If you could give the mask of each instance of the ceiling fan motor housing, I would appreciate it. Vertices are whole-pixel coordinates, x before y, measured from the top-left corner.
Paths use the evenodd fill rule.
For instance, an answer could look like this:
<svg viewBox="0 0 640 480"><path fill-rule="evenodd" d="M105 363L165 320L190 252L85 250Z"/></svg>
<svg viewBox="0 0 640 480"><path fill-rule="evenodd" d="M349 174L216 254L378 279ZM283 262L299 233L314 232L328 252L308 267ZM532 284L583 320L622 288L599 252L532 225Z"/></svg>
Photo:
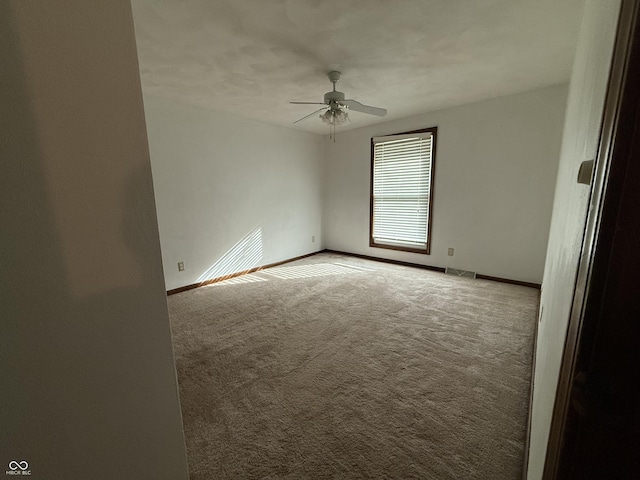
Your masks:
<svg viewBox="0 0 640 480"><path fill-rule="evenodd" d="M333 92L329 92L325 93L324 98L324 103L328 105L335 103L341 102L345 100L345 96L343 92L335 91L331 91Z"/></svg>

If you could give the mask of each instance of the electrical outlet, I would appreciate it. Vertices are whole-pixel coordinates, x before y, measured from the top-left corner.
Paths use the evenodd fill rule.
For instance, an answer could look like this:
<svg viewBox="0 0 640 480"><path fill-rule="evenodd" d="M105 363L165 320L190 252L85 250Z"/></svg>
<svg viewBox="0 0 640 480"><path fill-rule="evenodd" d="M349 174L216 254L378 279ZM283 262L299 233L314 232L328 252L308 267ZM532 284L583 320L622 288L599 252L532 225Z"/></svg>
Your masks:
<svg viewBox="0 0 640 480"><path fill-rule="evenodd" d="M184 262L183 261L179 261L181 262L178 262L178 271L182 272L183 271L185 270Z"/></svg>
<svg viewBox="0 0 640 480"><path fill-rule="evenodd" d="M453 256L454 254L454 248L448 248L448 256Z"/></svg>
<svg viewBox="0 0 640 480"><path fill-rule="evenodd" d="M315 242L315 236L316 235L312 236L312 242Z"/></svg>

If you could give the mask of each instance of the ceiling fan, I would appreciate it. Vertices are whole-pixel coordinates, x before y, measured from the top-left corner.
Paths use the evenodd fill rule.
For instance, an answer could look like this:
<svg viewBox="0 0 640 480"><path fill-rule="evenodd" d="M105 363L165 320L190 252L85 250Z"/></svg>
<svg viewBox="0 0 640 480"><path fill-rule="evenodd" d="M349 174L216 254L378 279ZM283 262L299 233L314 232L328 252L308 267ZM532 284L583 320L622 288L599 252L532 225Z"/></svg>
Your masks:
<svg viewBox="0 0 640 480"><path fill-rule="evenodd" d="M348 118L348 111L352 110L381 117L386 115L387 110L383 108L368 106L352 99L345 99L344 93L336 90L336 84L341 77L341 73L337 71L331 71L327 75L333 86L333 90L324 94L324 102L300 102L292 101L291 104L315 105L324 105L323 107L297 120L293 123L298 123L320 112L319 116L323 122L330 126L330 135L335 139L335 127L344 123Z"/></svg>

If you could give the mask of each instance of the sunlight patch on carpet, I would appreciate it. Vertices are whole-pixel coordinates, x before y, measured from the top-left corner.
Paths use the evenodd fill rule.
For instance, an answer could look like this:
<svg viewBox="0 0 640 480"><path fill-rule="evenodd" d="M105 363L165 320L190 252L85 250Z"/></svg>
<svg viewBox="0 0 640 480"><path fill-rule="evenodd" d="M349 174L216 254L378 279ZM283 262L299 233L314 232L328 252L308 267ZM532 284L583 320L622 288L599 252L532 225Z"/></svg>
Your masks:
<svg viewBox="0 0 640 480"><path fill-rule="evenodd" d="M361 273L372 270L361 267L355 267L350 265L338 264L318 263L320 264L303 265L276 267L265 270L261 273L282 279L292 279L310 277L315 277L331 275L339 275Z"/></svg>
<svg viewBox="0 0 640 480"><path fill-rule="evenodd" d="M211 287L225 285L245 284L249 283L264 282L268 280L255 274L246 274L235 277L221 281L206 285L206 287Z"/></svg>

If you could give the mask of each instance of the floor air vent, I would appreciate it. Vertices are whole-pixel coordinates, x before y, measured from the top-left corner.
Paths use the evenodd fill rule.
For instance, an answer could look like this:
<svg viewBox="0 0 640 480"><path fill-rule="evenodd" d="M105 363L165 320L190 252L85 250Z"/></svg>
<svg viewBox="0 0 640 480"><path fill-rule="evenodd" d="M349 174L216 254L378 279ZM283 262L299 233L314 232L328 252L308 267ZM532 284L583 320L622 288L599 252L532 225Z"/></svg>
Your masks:
<svg viewBox="0 0 640 480"><path fill-rule="evenodd" d="M462 270L451 268L446 268L444 273L458 276L460 277L475 278L476 278L476 272Z"/></svg>

